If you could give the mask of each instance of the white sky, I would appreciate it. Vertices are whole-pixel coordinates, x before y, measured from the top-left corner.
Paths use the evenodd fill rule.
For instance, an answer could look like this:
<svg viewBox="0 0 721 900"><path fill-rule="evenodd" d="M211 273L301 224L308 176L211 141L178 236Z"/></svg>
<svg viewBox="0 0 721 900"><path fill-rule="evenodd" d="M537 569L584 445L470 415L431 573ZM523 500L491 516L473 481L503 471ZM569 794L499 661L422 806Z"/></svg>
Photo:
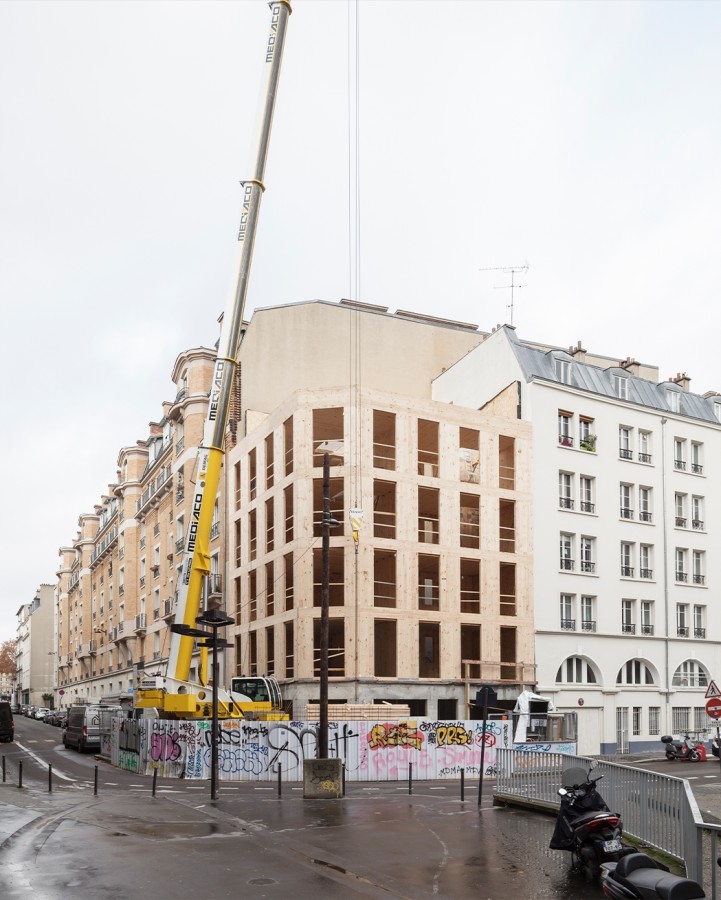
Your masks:
<svg viewBox="0 0 721 900"><path fill-rule="evenodd" d="M717 2L455 2L448 0L360 0L360 300L478 323L484 331L509 319L507 275L480 268L531 263L516 297L514 320L520 337L567 346L581 339L589 350L658 364L662 378L686 370L696 392L721 388L717 255L721 221L721 4ZM0 5L0 294L2 300L4 513L1 518L0 640L14 635L16 612L42 582L54 582L59 547L73 541L79 513L89 511L115 477L118 449L145 437L164 400L175 395L170 376L177 353L192 345L212 346L235 268L241 178L247 177L269 16L264 0L232 2L5 2ZM319 298L334 301L351 294L348 227L348 5L345 0L293 0L246 314L255 307Z"/></svg>

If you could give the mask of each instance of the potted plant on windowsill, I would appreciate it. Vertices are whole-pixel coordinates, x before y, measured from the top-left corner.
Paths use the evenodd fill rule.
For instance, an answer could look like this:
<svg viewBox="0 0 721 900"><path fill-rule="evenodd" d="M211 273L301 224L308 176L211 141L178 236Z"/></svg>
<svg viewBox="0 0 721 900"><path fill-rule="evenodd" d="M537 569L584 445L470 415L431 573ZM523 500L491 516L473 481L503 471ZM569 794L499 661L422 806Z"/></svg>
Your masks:
<svg viewBox="0 0 721 900"><path fill-rule="evenodd" d="M596 448L596 435L588 435L580 440L580 445L581 449L588 451L595 452Z"/></svg>

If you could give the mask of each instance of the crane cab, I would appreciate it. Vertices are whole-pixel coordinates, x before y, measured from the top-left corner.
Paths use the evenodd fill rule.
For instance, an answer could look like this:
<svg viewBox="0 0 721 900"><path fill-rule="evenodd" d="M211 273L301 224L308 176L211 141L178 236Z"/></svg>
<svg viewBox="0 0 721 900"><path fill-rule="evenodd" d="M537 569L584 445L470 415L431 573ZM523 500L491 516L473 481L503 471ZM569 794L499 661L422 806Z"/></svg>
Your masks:
<svg viewBox="0 0 721 900"><path fill-rule="evenodd" d="M262 676L239 676L231 678L231 695L242 695L247 701L237 701L246 716L256 710L266 710L270 712L282 712L283 706L280 689L277 681L274 677Z"/></svg>

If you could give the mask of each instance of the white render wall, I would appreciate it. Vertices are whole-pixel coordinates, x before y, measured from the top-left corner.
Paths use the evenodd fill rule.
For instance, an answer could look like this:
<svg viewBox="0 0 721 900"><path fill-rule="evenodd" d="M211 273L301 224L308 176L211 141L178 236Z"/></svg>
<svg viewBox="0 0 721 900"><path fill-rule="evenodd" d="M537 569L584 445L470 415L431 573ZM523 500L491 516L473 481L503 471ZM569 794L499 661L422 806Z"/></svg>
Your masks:
<svg viewBox="0 0 721 900"><path fill-rule="evenodd" d="M434 381L434 398L480 408L513 382L520 383L522 417L533 422L534 468L534 603L538 692L553 699L557 709L579 712L579 753L612 752L627 741L629 749L660 748L660 734L673 732L673 707L689 709L690 725L711 723L704 715L706 685L673 686L674 671L687 660L697 661L711 678L721 678L721 608L713 601L721 582L721 571L714 560L712 537L721 524L721 426L631 403L540 378L526 380L503 329ZM558 684L556 679L560 663L575 655L591 665L598 683ZM630 660L640 660L652 674L653 684L617 685L618 672ZM593 419L592 432L597 435L596 452L580 449L578 438L579 415ZM574 571L560 570L559 540L562 532L574 535ZM594 572L579 572L579 548L581 536L594 538ZM579 510L579 476L594 478L593 513ZM572 413L573 447L558 444L558 410ZM562 470L572 475L573 510L559 507L559 474ZM581 630L580 596L594 596L595 631ZM631 543L635 551L634 578L621 577L621 541ZM561 629L560 594L572 594L574 629ZM687 549L688 583L677 583L675 576L675 548ZM651 522L639 521L638 487L651 489ZM631 428L633 460L619 458L619 426ZM705 553L704 584L693 584L691 556L694 549ZM633 634L621 632L621 600L634 600ZM674 468L674 438L686 439L687 465L685 472ZM653 634L640 634L640 602L651 601ZM651 546L651 578L639 578L639 545ZM678 637L676 611L678 603L688 605L689 637ZM620 517L620 483L630 485L632 520ZM674 494L686 494L686 528L676 528ZM690 442L702 444L703 473L690 472ZM703 529L692 527L691 498L703 497ZM638 462L638 433L648 431L650 463ZM703 608L705 639L694 638L693 607ZM650 707L659 707L659 734L649 732ZM626 710L628 733L617 733L617 710ZM638 734L633 733L634 708L640 709Z"/></svg>

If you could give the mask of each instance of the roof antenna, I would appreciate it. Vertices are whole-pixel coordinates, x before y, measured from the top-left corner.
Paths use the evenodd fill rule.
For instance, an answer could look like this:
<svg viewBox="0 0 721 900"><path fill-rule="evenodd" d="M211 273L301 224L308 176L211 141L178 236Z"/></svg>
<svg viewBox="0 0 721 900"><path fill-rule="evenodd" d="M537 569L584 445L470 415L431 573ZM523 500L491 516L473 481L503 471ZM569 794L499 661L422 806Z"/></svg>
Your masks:
<svg viewBox="0 0 721 900"><path fill-rule="evenodd" d="M511 293L510 303L507 304L507 307L510 311L510 325L513 326L514 303L514 290L525 287L526 285L515 283L515 274L528 271L529 265L527 261L523 266L493 267L482 268L478 271L500 271L511 274L511 284L503 286L494 286L494 289L510 289Z"/></svg>

